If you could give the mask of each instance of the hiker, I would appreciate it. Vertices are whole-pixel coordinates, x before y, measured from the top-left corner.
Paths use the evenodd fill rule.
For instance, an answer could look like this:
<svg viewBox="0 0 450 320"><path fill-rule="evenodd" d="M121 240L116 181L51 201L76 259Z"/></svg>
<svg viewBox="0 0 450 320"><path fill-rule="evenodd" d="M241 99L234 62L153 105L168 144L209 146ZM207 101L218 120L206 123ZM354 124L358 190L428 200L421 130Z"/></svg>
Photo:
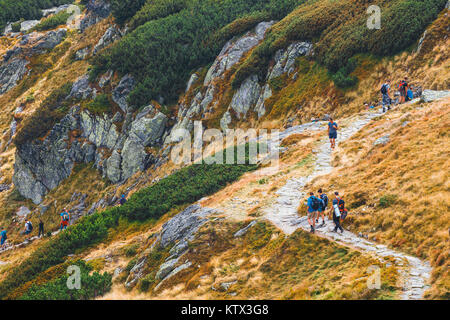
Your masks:
<svg viewBox="0 0 450 320"><path fill-rule="evenodd" d="M119 201L119 202L121 206L125 204L127 201L126 197L123 193Z"/></svg>
<svg viewBox="0 0 450 320"><path fill-rule="evenodd" d="M310 196L307 200L308 212L308 221L311 227L311 231L309 232L313 233L315 232L316 216L320 206L320 200L316 197L315 197L313 192L310 192Z"/></svg>
<svg viewBox="0 0 450 320"><path fill-rule="evenodd" d="M318 191L319 194L320 204L318 211L316 222L317 224L319 221L320 215L322 218L322 225L320 226L325 226L325 215L324 213L328 205L328 199L327 195L323 193L322 189L320 188Z"/></svg>
<svg viewBox="0 0 450 320"><path fill-rule="evenodd" d="M2 227L0 228L1 230L0 234L1 238L0 242L1 248L1 249L5 249L6 247L7 235L7 231Z"/></svg>
<svg viewBox="0 0 450 320"><path fill-rule="evenodd" d="M408 77L405 77L404 79L400 81L399 87L400 95L400 102L398 103L402 104L406 102L406 99L408 87Z"/></svg>
<svg viewBox="0 0 450 320"><path fill-rule="evenodd" d="M333 205L330 210L330 216L332 215L333 222L335 223L335 227L333 231L333 232L337 232L338 229L341 230L341 233L345 232L340 223L341 216L344 209L345 202L340 197L338 192L335 192L335 198L332 203Z"/></svg>
<svg viewBox="0 0 450 320"><path fill-rule="evenodd" d="M331 117L330 117L328 125L328 133L331 145L331 148L334 149L335 147L335 141L337 138L337 134L338 126L336 122L335 123Z"/></svg>
<svg viewBox="0 0 450 320"><path fill-rule="evenodd" d="M61 214L60 230L62 231L63 230L67 229L67 228L69 225L70 217L68 212L66 208L64 208L64 210Z"/></svg>
<svg viewBox="0 0 450 320"><path fill-rule="evenodd" d="M44 236L44 223L40 218L39 223L39 230L38 237L41 237L41 235Z"/></svg>
<svg viewBox="0 0 450 320"><path fill-rule="evenodd" d="M383 112L385 112L388 110L392 109L391 108L392 101L390 93L390 81L388 78L385 83L382 86L380 92L381 90L382 96L382 102ZM386 109L387 106L387 110Z"/></svg>
<svg viewBox="0 0 450 320"><path fill-rule="evenodd" d="M31 220L30 222L27 218L25 221L24 234L27 235L31 233L33 229L33 224L32 226Z"/></svg>

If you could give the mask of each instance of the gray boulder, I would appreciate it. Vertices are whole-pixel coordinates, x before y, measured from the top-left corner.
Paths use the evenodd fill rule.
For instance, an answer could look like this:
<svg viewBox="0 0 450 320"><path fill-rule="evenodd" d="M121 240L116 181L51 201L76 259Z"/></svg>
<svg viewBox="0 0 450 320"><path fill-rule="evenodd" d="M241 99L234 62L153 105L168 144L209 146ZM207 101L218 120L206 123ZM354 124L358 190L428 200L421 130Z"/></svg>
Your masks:
<svg viewBox="0 0 450 320"><path fill-rule="evenodd" d="M280 76L285 73L292 73L293 69L296 59L301 56L307 56L312 54L313 47L312 43L308 42L297 42L288 46L287 50L280 50L276 53L275 58L275 64L271 71L269 72L268 77L269 80Z"/></svg>
<svg viewBox="0 0 450 320"><path fill-rule="evenodd" d="M121 79L119 83L113 91L112 96L114 102L117 103L124 113L128 113L128 104L127 100L128 96L130 93L134 88L135 84L135 82L134 78L130 75L126 75Z"/></svg>
<svg viewBox="0 0 450 320"><path fill-rule="evenodd" d="M230 107L232 109L236 112L238 118L240 119L241 117L245 118L247 113L249 109L255 106L258 101L258 99L261 89L261 87L258 82L258 78L255 74L244 81L241 86L238 90L233 97Z"/></svg>
<svg viewBox="0 0 450 320"><path fill-rule="evenodd" d="M76 50L75 57L75 61L77 61L84 60L89 54L90 48L88 47L86 47L81 49L77 51Z"/></svg>
<svg viewBox="0 0 450 320"><path fill-rule="evenodd" d="M160 245L164 248L178 241L183 241L187 242L192 241L195 234L203 224L207 221L205 218L214 213L214 210L208 208L204 208L197 204L196 204L189 207L174 217L162 226L162 230L160 236Z"/></svg>
<svg viewBox="0 0 450 320"><path fill-rule="evenodd" d="M390 135L385 135L387 136L384 136L378 139L374 142L374 146L381 145L385 145L389 143L390 141Z"/></svg>
<svg viewBox="0 0 450 320"><path fill-rule="evenodd" d="M65 37L66 37L67 33L67 29L63 28L60 29L48 32L44 37L40 38L40 39L37 44L32 47L31 52L33 55L38 54L40 54L52 49L62 42Z"/></svg>
<svg viewBox="0 0 450 320"><path fill-rule="evenodd" d="M175 266L178 262L178 258L174 258L176 259L172 259L162 264L156 274L155 278L159 280L163 280L169 273L175 269Z"/></svg>
<svg viewBox="0 0 450 320"><path fill-rule="evenodd" d="M86 5L87 13L80 23L80 30L84 33L87 28L97 23L106 18L110 15L111 11L111 6L109 1L101 0L89 0L88 4Z"/></svg>
<svg viewBox="0 0 450 320"><path fill-rule="evenodd" d="M262 22L258 24L254 31L251 31L247 33L242 37L230 41L225 45L217 58L209 70L205 78L204 84L205 86L209 85L212 80L221 76L241 59L243 55L255 47L262 39L263 41L266 31L276 22L273 21L269 22Z"/></svg>
<svg viewBox="0 0 450 320"><path fill-rule="evenodd" d="M450 96L450 90L440 91L428 90L424 90L422 94L421 100L424 102L431 102L437 100L439 100L447 97Z"/></svg>
<svg viewBox="0 0 450 320"><path fill-rule="evenodd" d="M115 26L111 26L113 27L108 28L104 35L100 38L99 42L95 45L93 52L93 55L95 55L100 51L115 41L121 38L122 34L121 34L119 29Z"/></svg>
<svg viewBox="0 0 450 320"><path fill-rule="evenodd" d="M89 75L85 74L87 75L82 76L76 80L72 87L71 91L68 97L69 98L82 99L86 99L92 95L93 91L89 84Z"/></svg>
<svg viewBox="0 0 450 320"><path fill-rule="evenodd" d="M7 63L0 66L0 95L5 93L16 86L21 79L29 72L26 66L30 63L24 59L15 59Z"/></svg>
<svg viewBox="0 0 450 320"><path fill-rule="evenodd" d="M106 175L110 181L114 183L118 183L122 181L121 176L121 165L122 159L121 155L116 151L118 150L114 150L110 158L108 158L106 165Z"/></svg>

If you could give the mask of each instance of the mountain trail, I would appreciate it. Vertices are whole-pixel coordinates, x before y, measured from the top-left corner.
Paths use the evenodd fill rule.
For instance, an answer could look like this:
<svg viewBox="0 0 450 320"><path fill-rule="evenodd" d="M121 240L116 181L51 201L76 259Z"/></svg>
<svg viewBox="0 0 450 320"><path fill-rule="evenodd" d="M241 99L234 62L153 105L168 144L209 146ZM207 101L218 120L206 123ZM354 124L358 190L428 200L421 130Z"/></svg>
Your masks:
<svg viewBox="0 0 450 320"><path fill-rule="evenodd" d="M333 221L328 221L325 227L317 229L315 235L326 238L348 247L351 247L363 252L372 254L381 261L385 262L385 257L393 257L403 279L401 299L406 300L413 300L422 299L424 294L428 287L426 283L430 277L432 269L428 262L419 259L388 248L384 245L380 245L362 238L346 230L343 234L333 232L334 226ZM315 167L309 176L289 179L276 193L278 197L274 204L264 210L266 218L288 235L293 233L300 228L310 232L310 227L306 216L300 217L297 212L300 199L305 199L307 194L306 185L317 177L331 173L333 169L331 161L332 153L328 139L324 138L315 151ZM377 117L384 114L380 111L364 113L358 117L348 126L339 129L337 143L347 140ZM292 134L298 133L305 130L304 126L298 126L286 131L280 135L281 140ZM316 130L318 125L311 124L308 129Z"/></svg>

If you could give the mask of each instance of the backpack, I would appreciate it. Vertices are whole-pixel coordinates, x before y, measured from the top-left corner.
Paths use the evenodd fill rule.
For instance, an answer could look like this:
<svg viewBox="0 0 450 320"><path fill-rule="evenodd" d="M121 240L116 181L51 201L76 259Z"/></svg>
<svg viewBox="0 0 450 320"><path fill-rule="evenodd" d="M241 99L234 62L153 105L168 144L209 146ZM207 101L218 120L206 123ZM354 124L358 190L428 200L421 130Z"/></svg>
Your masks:
<svg viewBox="0 0 450 320"><path fill-rule="evenodd" d="M327 208L328 204L328 198L326 194L323 194L320 196L323 203L323 207L324 209Z"/></svg>
<svg viewBox="0 0 450 320"><path fill-rule="evenodd" d="M69 221L69 216L67 212L65 212L63 216L63 221Z"/></svg>
<svg viewBox="0 0 450 320"><path fill-rule="evenodd" d="M320 207L320 201L317 197L313 197L312 200L312 209L314 210L318 210Z"/></svg>
<svg viewBox="0 0 450 320"><path fill-rule="evenodd" d="M32 231L33 230L33 226L30 220L27 224L27 229L28 231Z"/></svg>
<svg viewBox="0 0 450 320"><path fill-rule="evenodd" d="M383 84L381 88L381 93L383 94L387 94L387 85L385 84Z"/></svg>

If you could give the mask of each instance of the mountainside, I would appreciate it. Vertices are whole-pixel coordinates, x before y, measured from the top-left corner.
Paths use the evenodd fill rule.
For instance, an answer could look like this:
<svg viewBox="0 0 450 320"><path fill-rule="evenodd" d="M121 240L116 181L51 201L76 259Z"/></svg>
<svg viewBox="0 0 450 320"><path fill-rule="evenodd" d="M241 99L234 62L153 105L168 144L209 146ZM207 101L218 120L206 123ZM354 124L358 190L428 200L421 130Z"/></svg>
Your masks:
<svg viewBox="0 0 450 320"><path fill-rule="evenodd" d="M450 232L449 159L449 4L447 0L342 1L324 0L142 0L18 1L17 11L10 0L0 0L0 169L0 226L8 232L7 245L0 250L0 298L10 299L449 299L448 253ZM331 199L335 190L342 194L350 213L344 222L345 234L332 234L332 220L315 234L308 233L306 197L322 187ZM398 103L398 82L408 75L414 99L382 113L380 87L389 78L393 97ZM216 137L235 129L243 137L252 129L278 130L280 134L269 141L240 138L226 146ZM176 161L174 155L198 136L198 128L212 135L193 145L205 149L203 161L189 151ZM74 293L65 287L69 265L80 266L84 288ZM372 5L381 7L381 29L367 28L367 8ZM331 116L340 125L336 150L329 150L327 123ZM268 148L271 157L280 155L277 168L260 159L252 161L252 146L260 151ZM210 159L237 159L234 150L243 143L246 151L241 164L210 163ZM59 233L60 214L66 207L71 213L71 226ZM373 267L380 270L380 287L374 290L367 286ZM22 234L26 217L35 225L31 236ZM45 223L45 237L36 237L40 219ZM129 200L118 207L122 194Z"/></svg>

